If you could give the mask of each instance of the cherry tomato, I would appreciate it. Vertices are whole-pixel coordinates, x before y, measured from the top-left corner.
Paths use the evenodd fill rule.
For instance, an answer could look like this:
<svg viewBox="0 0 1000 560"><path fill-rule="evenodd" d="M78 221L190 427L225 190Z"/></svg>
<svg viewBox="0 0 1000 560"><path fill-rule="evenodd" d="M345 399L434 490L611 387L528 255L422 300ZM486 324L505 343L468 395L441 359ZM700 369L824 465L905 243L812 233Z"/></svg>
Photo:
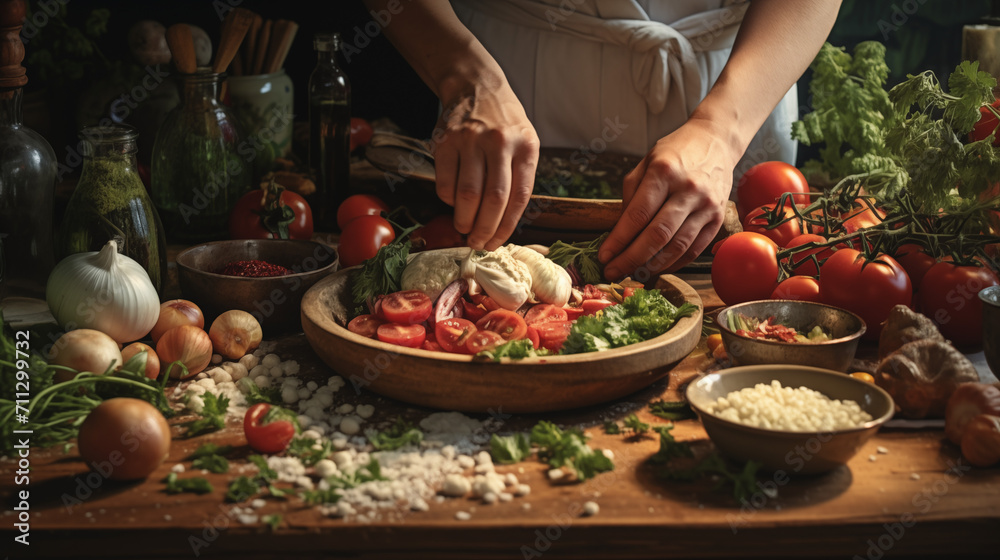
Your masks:
<svg viewBox="0 0 1000 560"><path fill-rule="evenodd" d="M537 325L536 328L538 332L540 346L554 352L558 352L562 346L569 334L572 326L572 321L556 322L558 321L552 321Z"/></svg>
<svg viewBox="0 0 1000 560"><path fill-rule="evenodd" d="M919 295L922 312L934 321L943 336L957 346L968 346L980 344L982 340L982 316L983 304L977 293L987 287L1000 284L1000 278L987 267L972 265L957 265L946 260L937 263L928 269L923 278Z"/></svg>
<svg viewBox="0 0 1000 560"><path fill-rule="evenodd" d="M338 248L340 263L343 268L347 268L361 264L362 262L375 256L380 248L392 242L395 238L395 233L390 223L379 216L370 215L359 217L353 220L342 229Z"/></svg>
<svg viewBox="0 0 1000 560"><path fill-rule="evenodd" d="M816 276L820 273L816 263L822 264L836 250L832 247L826 248L817 248L804 250L795 254L790 257L793 274L803 276ZM792 248L800 246L810 242L823 243L827 240L820 235L807 233L798 236L789 241L785 248ZM815 261L810 257L815 254Z"/></svg>
<svg viewBox="0 0 1000 560"><path fill-rule="evenodd" d="M421 347L426 338L426 331L424 327L418 324L404 325L393 323L386 323L378 327L377 332L377 337L380 341L392 344L413 348L417 348Z"/></svg>
<svg viewBox="0 0 1000 560"><path fill-rule="evenodd" d="M774 291L771 295L771 299L781 299L816 302L821 302L819 282L814 278L810 276L791 276L778 284Z"/></svg>
<svg viewBox="0 0 1000 560"><path fill-rule="evenodd" d="M488 313L476 323L477 329L491 331L499 333L506 341L521 339L526 336L527 326L524 319L514 311L503 309L497 309Z"/></svg>
<svg viewBox="0 0 1000 560"><path fill-rule="evenodd" d="M836 251L822 266L820 272L820 295L823 302L852 311L865 321L867 328L863 338L877 341L882 328L882 323L895 305L910 305L912 301L912 284L904 269L894 258L879 253L872 262L867 262L859 250L846 248Z"/></svg>
<svg viewBox="0 0 1000 560"><path fill-rule="evenodd" d="M376 196L365 194L356 194L348 197L339 205L337 212L337 224L339 229L343 230L348 223L362 216L381 216L382 212L388 213L390 209L386 203Z"/></svg>
<svg viewBox="0 0 1000 560"><path fill-rule="evenodd" d="M372 314L362 314L352 319L347 326L348 330L356 334L370 338L375 338L378 326L386 322Z"/></svg>
<svg viewBox="0 0 1000 560"><path fill-rule="evenodd" d="M257 452L270 454L279 453L285 450L298 431L298 425L295 413L287 409L266 403L257 403L248 408L244 418L244 433L249 446Z"/></svg>
<svg viewBox="0 0 1000 560"><path fill-rule="evenodd" d="M765 204L776 204L783 193L793 193L791 199L793 204L804 205L809 204L809 185L803 174L796 167L781 161L769 161L757 164L746 171L737 183L737 206L738 214L742 222L751 211Z"/></svg>
<svg viewBox="0 0 1000 560"><path fill-rule="evenodd" d="M605 308L615 304L614 302L608 300L598 299L592 299L588 300L584 300L580 305L584 315L594 315Z"/></svg>
<svg viewBox="0 0 1000 560"><path fill-rule="evenodd" d="M105 400L91 411L80 426L77 445L80 455L88 465L104 477L115 480L133 480L147 477L163 462L169 453L171 444L170 428L161 412L148 402L140 399L120 397Z"/></svg>
<svg viewBox="0 0 1000 560"><path fill-rule="evenodd" d="M350 120L350 152L359 147L367 146L371 139L374 133L373 128L367 120L359 117L352 117Z"/></svg>
<svg viewBox="0 0 1000 560"><path fill-rule="evenodd" d="M411 239L416 249L421 250L429 250L465 246L466 237L455 229L453 223L453 215L437 215L430 219L421 227L412 232Z"/></svg>
<svg viewBox="0 0 1000 560"><path fill-rule="evenodd" d="M992 111L989 105L985 105L980 108L980 117L968 135L970 141L979 141L988 138L995 130L1000 122L997 117L994 111L1000 111L1000 98L991 104L993 109ZM993 146L1000 146L1000 133L997 133L992 142Z"/></svg>
<svg viewBox="0 0 1000 560"><path fill-rule="evenodd" d="M413 324L420 323L428 319L433 311L433 304L429 296L420 290L408 290L389 294L382 302L382 312L388 321L403 324Z"/></svg>
<svg viewBox="0 0 1000 560"><path fill-rule="evenodd" d="M462 298L463 312L463 317L475 322L482 318L488 311L481 305L470 302Z"/></svg>
<svg viewBox="0 0 1000 560"><path fill-rule="evenodd" d="M526 331L526 337L531 341L533 348L538 349L540 346L540 337L537 329L533 325L528 325Z"/></svg>
<svg viewBox="0 0 1000 560"><path fill-rule="evenodd" d="M443 352L444 350L440 344L435 340L428 338L426 338L420 346L420 348L425 350Z"/></svg>
<svg viewBox="0 0 1000 560"><path fill-rule="evenodd" d="M776 204L765 204L751 211L746 217L743 223L743 231L750 231L759 233L771 239L781 247L786 247L789 242L802 234L801 221L797 216L794 209L787 205L783 206L780 221L775 227L769 228L768 214L774 211Z"/></svg>
<svg viewBox="0 0 1000 560"><path fill-rule="evenodd" d="M906 271L910 278L913 285L914 292L919 292L923 278L926 273L937 261L934 257L928 254L920 245L909 243L900 246L896 251L894 257Z"/></svg>
<svg viewBox="0 0 1000 560"><path fill-rule="evenodd" d="M776 287L778 274L777 245L770 239L763 235L753 232L739 232L723 240L716 250L711 268L712 285L721 300L728 305L754 300L767 299Z"/></svg>
<svg viewBox="0 0 1000 560"><path fill-rule="evenodd" d="M529 326L549 321L564 321L568 320L568 313L564 308L546 303L542 303L533 306L528 310L524 317L526 324Z"/></svg>
<svg viewBox="0 0 1000 560"><path fill-rule="evenodd" d="M436 323L434 331L436 340L443 350L454 353L464 353L466 350L466 344L477 331L477 327L472 321L462 318L450 318Z"/></svg>
<svg viewBox="0 0 1000 560"><path fill-rule="evenodd" d="M281 190L280 195L273 203L273 207L265 209L265 193L264 189L255 189L243 195L236 203L229 217L228 229L232 239L260 239L281 238L280 231L281 213L283 207L290 207L294 215L291 222L287 224L287 239L311 239L314 231L312 210L304 198L297 193L287 190Z"/></svg>
<svg viewBox="0 0 1000 560"><path fill-rule="evenodd" d="M501 308L492 298L487 295L481 293L474 295L470 296L473 303L480 305L487 311L493 311Z"/></svg>
<svg viewBox="0 0 1000 560"><path fill-rule="evenodd" d="M477 331L470 336L467 341L465 351L471 354L476 354L482 351L490 350L506 342L502 335L496 332L485 330Z"/></svg>

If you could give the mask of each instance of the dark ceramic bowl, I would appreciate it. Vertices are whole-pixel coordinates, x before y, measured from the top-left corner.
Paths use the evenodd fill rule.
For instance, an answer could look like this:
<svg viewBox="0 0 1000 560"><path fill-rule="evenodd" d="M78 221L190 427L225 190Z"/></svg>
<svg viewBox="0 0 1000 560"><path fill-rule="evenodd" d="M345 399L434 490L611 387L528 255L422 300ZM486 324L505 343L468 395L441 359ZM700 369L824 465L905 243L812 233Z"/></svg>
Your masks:
<svg viewBox="0 0 1000 560"><path fill-rule="evenodd" d="M994 374L1000 378L1000 286L992 286L979 291L979 297L983 303L983 349L987 363Z"/></svg>
<svg viewBox="0 0 1000 560"><path fill-rule="evenodd" d="M301 330L300 307L302 296L316 282L336 270L337 256L334 249L319 242L300 240L263 239L259 240L233 240L210 242L190 247L177 255L179 284L183 297L197 304L206 315L206 327L214 317L230 309L240 309L253 314L261 324L265 336L277 332L293 332ZM225 275L219 272L229 263L244 260L260 260L291 269L294 273L283 276L255 278Z"/></svg>

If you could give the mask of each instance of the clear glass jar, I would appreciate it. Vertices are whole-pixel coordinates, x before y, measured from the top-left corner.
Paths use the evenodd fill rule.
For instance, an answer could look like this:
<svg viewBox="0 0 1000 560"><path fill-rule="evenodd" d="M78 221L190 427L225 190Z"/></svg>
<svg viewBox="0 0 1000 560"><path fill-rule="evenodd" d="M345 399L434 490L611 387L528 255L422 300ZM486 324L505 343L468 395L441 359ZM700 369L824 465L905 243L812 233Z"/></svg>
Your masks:
<svg viewBox="0 0 1000 560"><path fill-rule="evenodd" d="M273 168L275 158L287 156L291 152L294 115L293 109L294 93L292 80L282 68L275 73L255 75L231 76L227 79L230 103L236 114L241 129L245 134L244 143L254 153L253 174L254 183Z"/></svg>
<svg viewBox="0 0 1000 560"><path fill-rule="evenodd" d="M22 124L22 88L0 89L0 299L7 297L36 297L43 298L48 275L54 263L52 217L57 161L53 149L41 135Z"/></svg>
<svg viewBox="0 0 1000 560"><path fill-rule="evenodd" d="M59 234L61 257L80 252L98 251L111 239L117 239L120 252L138 262L147 272L154 287L161 293L167 279L166 243L162 224L138 173L136 156L138 132L132 127L127 125L90 126L80 130L81 150L84 160L79 181L69 201Z"/></svg>
<svg viewBox="0 0 1000 560"><path fill-rule="evenodd" d="M163 221L168 239L185 242L196 242L227 238L227 218L239 198L251 189L252 150L247 154L247 146L243 145L235 117L231 110L218 100L222 74L200 70L194 74L180 74L176 76L180 93L180 103L167 115L155 138L151 167L151 195Z"/></svg>
<svg viewBox="0 0 1000 560"><path fill-rule="evenodd" d="M309 108L310 140L309 163L317 177L317 189L311 198L307 197L314 214L314 221L320 228L330 231L336 229L336 211L338 206L350 193L350 133L351 97L350 84L346 76L337 65L336 55L340 47L340 35L336 33L315 35L314 47L317 52L317 64L309 78Z"/></svg>

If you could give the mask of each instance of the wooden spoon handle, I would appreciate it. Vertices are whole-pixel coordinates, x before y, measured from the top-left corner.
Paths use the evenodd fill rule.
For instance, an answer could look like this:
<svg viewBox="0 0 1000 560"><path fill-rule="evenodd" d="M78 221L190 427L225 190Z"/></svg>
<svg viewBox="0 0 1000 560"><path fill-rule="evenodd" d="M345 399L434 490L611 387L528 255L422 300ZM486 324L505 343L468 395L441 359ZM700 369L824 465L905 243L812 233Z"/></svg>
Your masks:
<svg viewBox="0 0 1000 560"><path fill-rule="evenodd" d="M255 55L252 74L260 74L263 67L264 61L270 38L272 25L272 20L265 20L260 28L260 32L257 38Z"/></svg>
<svg viewBox="0 0 1000 560"><path fill-rule="evenodd" d="M253 13L243 8L236 8L230 11L223 23L219 45L213 67L213 72L218 73L224 71L231 63L253 21Z"/></svg>
<svg viewBox="0 0 1000 560"><path fill-rule="evenodd" d="M294 21L287 21L284 26L280 29L280 34L274 37L272 42L276 45L274 53L267 63L264 73L272 73L278 71L283 65L299 27Z"/></svg>
<svg viewBox="0 0 1000 560"><path fill-rule="evenodd" d="M195 73L197 69L197 62L191 30L187 24L182 23L178 23L170 26L166 31L166 38L171 55L175 66L180 73L191 74Z"/></svg>

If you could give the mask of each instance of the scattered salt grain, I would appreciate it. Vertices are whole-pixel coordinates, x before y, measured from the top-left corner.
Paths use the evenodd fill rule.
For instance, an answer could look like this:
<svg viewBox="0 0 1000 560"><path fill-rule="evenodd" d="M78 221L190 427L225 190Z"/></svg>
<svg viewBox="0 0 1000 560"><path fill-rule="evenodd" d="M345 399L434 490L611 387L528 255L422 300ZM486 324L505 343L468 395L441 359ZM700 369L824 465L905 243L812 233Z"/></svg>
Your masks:
<svg viewBox="0 0 1000 560"><path fill-rule="evenodd" d="M876 449L877 453L882 454L888 454L889 452L888 448L887 448L883 446L878 446Z"/></svg>
<svg viewBox="0 0 1000 560"><path fill-rule="evenodd" d="M589 501L584 504L583 509L583 516L593 516L598 514L600 510L599 504L593 501Z"/></svg>
<svg viewBox="0 0 1000 560"><path fill-rule="evenodd" d="M464 521L471 519L471 514L467 512L463 511L458 511L460 512L456 512L455 517L457 520Z"/></svg>

